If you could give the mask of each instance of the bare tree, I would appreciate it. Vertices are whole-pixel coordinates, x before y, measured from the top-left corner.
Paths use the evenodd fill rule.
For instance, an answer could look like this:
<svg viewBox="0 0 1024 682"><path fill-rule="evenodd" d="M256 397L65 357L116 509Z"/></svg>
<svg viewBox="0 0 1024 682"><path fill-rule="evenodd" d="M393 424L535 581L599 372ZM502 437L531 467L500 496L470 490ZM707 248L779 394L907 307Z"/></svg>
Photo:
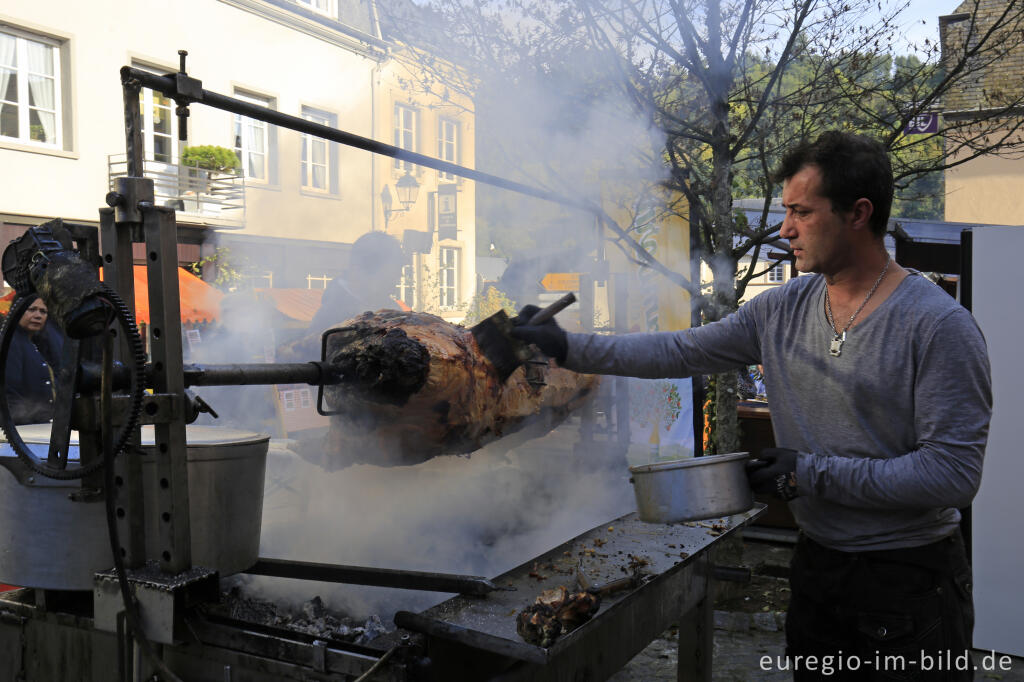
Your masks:
<svg viewBox="0 0 1024 682"><path fill-rule="evenodd" d="M626 115L645 123L656 135L636 147L636 168L643 166L662 191L659 211L683 215L699 235L700 257L713 272L713 286L706 296L689 277L689 263L660 262L637 237L639 209L613 220L596 194L588 198L610 241L639 263L656 270L698 298L703 322L717 320L735 309L748 283L784 257L757 269L767 249L788 251L778 240L779 225L769 219L770 201L780 190L770 174L787 147L835 127L875 136L891 150L898 189L905 192L918 179L987 154L1020 154L1024 88L970 86L1024 40L1024 3L1019 0L966 0L952 30L944 30L944 50L931 41L916 47L917 56L895 59L890 51L905 27L901 21L906 2L883 5L845 0L575 0L555 4L541 0L434 0L427 8L393 3L384 8L385 21L409 43L421 46L411 73L419 86L435 91L453 85L440 75L454 63L461 65L459 81L478 98L481 131L488 96L547 81L564 101L615 101ZM504 125L506 165L536 184L580 192L580 166L550 157L544 144L525 144ZM716 379L717 451L738 450L736 419L737 378L734 372ZM908 122L941 109L945 98L962 97L971 92L970 115L948 116L937 133L906 135ZM760 220L736 219L734 200L738 195L763 200ZM564 120L531 121L531 126L572 128L580 111L568 105ZM738 262L747 256L752 266L738 272Z"/></svg>

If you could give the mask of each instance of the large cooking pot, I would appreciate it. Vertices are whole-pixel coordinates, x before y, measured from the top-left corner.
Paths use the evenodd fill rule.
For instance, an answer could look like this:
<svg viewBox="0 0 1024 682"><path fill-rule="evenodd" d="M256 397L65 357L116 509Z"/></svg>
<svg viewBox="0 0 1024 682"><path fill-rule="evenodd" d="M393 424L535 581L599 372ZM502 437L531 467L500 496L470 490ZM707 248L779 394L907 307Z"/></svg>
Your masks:
<svg viewBox="0 0 1024 682"><path fill-rule="evenodd" d="M642 521L654 523L669 523L714 518L744 512L753 507L754 501L745 470L745 464L749 457L747 451L667 461L630 467L631 479L636 497L639 517Z"/></svg>
<svg viewBox="0 0 1024 682"><path fill-rule="evenodd" d="M21 485L5 466L0 466L0 582L27 587L66 590L91 590L94 572L112 567L103 500L84 502L71 500L69 494L80 488L80 481L60 481L35 475L33 485ZM268 435L207 426L186 427L192 563L229 575L250 568L258 559ZM157 483L153 458L142 456L143 486L150 525L147 529L147 553L154 556L158 515L150 505L155 504L155 495L150 493ZM19 432L32 452L44 460L47 455L50 424L19 426ZM151 451L154 443L153 427L142 427L143 451ZM77 433L73 432L69 459L77 459ZM6 442L0 444L0 458L15 456Z"/></svg>

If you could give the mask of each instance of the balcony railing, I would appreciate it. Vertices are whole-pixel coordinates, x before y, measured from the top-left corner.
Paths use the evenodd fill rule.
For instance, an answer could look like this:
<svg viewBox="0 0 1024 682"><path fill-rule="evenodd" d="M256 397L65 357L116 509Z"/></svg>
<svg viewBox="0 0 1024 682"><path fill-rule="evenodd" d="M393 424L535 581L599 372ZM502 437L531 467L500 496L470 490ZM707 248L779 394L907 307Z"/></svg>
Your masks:
<svg viewBox="0 0 1024 682"><path fill-rule="evenodd" d="M245 219L245 188L244 177L235 174L208 170L192 166L168 163L145 159L143 163L143 176L154 180L155 204L174 208L179 212L191 216L216 219L231 224L242 225ZM108 174L110 189L114 188L115 178L127 176L127 154L108 155Z"/></svg>

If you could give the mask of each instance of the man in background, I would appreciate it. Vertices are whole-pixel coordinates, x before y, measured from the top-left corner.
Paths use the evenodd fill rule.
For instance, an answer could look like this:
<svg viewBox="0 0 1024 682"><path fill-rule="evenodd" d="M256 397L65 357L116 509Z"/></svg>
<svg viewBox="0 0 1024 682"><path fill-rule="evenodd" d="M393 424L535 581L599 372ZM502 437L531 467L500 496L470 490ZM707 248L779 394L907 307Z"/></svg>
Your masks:
<svg viewBox="0 0 1024 682"><path fill-rule="evenodd" d="M320 306L310 323L303 338L278 348L277 357L278 361L297 362L318 359L321 351L321 335L324 331L364 312L388 308L396 310L399 306L393 295L399 282L406 257L398 240L392 236L382 232L370 232L359 237L353 244L349 258L349 264L343 275L333 278L327 285L322 296Z"/></svg>
<svg viewBox="0 0 1024 682"><path fill-rule="evenodd" d="M400 279L405 256L397 239L383 232L370 232L359 237L354 243L350 252L349 265L343 276L333 278L327 285L321 300L321 304L308 329L308 333L319 335L328 328L366 311L374 311L384 308L398 308L393 295Z"/></svg>

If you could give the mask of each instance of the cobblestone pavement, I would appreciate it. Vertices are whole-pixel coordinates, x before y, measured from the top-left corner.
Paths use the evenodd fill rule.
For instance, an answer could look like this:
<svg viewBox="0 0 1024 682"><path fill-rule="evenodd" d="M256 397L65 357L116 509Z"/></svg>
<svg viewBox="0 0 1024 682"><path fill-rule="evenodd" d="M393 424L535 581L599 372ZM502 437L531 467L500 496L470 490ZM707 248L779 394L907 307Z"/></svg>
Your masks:
<svg viewBox="0 0 1024 682"><path fill-rule="evenodd" d="M790 549L784 544L747 541L738 543L722 557L715 557L716 563L750 566L755 579L746 584L720 585L715 614L713 682L777 682L791 679L789 671L780 671L774 661L783 655L785 643L783 630L785 613L774 609L779 605L779 596L765 589L766 581L777 580L784 584ZM670 628L662 636L656 639L621 670L610 678L610 682L668 682L677 680L678 640L675 628ZM1024 658L1014 657L1001 661L996 657L996 670L982 670L983 662L992 662L991 652L974 651L973 662L979 668L975 674L976 682L995 680L1003 682L1024 682ZM773 664L765 667L761 659L767 655ZM842 675L837 673L834 679L842 681Z"/></svg>

